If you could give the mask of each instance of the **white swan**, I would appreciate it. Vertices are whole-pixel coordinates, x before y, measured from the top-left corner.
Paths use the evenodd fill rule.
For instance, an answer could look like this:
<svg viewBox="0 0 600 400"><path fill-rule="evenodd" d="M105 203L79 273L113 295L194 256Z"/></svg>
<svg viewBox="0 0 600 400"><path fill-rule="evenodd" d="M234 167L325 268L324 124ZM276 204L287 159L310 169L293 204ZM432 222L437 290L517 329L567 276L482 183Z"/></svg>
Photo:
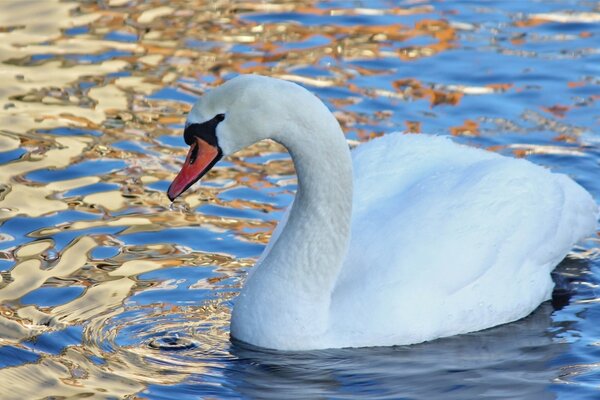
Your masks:
<svg viewBox="0 0 600 400"><path fill-rule="evenodd" d="M234 338L261 347L290 350L411 344L491 327L523 318L551 296L553 285L550 273L578 240L594 232L599 210L589 193L565 175L555 174L532 163L453 143L441 136L390 134L357 147L351 154L339 124L323 103L299 85L276 79L252 75L237 77L204 95L189 113L184 138L191 147L182 169L167 191L171 201L197 180L221 158L268 137L287 147L298 174L298 190L292 206L277 228L266 250L249 276L232 312L231 333Z"/></svg>

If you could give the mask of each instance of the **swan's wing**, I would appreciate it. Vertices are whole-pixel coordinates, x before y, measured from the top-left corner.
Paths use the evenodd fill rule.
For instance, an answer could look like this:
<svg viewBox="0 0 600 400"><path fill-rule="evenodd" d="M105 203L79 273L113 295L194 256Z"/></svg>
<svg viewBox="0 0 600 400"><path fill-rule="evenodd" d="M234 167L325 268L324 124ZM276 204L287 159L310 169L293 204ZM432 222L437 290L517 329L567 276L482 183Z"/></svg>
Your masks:
<svg viewBox="0 0 600 400"><path fill-rule="evenodd" d="M359 147L353 154L355 187L352 233L349 255L343 269L336 290L361 287L360 292L383 293L400 289L409 292L396 297L416 298L429 295L450 296L478 282L486 274L498 274L498 279L517 277L527 279L522 270L526 264L533 274L548 274L578 240L595 230L598 209L590 194L566 176L552 173L527 161L503 157L493 153L460 145L441 137L393 134Z"/></svg>

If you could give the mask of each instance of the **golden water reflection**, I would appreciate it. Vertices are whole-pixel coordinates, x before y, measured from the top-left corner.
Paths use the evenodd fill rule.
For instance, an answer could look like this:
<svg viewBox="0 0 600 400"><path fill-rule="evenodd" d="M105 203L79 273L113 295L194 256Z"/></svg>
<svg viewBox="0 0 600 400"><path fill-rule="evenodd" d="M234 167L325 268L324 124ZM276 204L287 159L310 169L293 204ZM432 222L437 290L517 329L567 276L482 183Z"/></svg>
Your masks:
<svg viewBox="0 0 600 400"><path fill-rule="evenodd" d="M215 358L227 359L229 309L245 270L253 264L295 189L294 168L278 144L264 141L230 158L206 177L207 184L188 192L172 206L164 193L186 151L180 136L185 115L198 95L238 73L257 73L293 80L317 92L333 110L352 144L395 130L451 134L473 144L520 157L540 156L535 161L562 169L580 179L598 197L600 186L587 177L599 173L597 149L592 150L589 138L598 123L598 79L576 69L564 78L560 102L539 95L557 90L557 82L544 81L544 62L567 57L575 61L595 54L599 9L578 12L533 10L530 14L498 8L476 9L466 4L446 5L418 1L391 8L383 2L360 2L274 1L170 1L167 5L152 1L65 2L45 1L0 1L0 157L0 214L0 345L8 354L28 354L0 369L0 382L12 382L7 398L67 396L127 397L142 393L152 384L175 385L192 375L214 374ZM157 351L150 343L175 332L195 345L182 353ZM518 68L505 71L477 58L507 56L521 57ZM548 24L585 24L566 35L539 30ZM488 69L487 76L469 79L470 57ZM50 349L36 346L52 337L63 345ZM490 29L485 15L509 19ZM540 43L553 43L552 50L535 50ZM542 77L526 75L538 69Z"/></svg>

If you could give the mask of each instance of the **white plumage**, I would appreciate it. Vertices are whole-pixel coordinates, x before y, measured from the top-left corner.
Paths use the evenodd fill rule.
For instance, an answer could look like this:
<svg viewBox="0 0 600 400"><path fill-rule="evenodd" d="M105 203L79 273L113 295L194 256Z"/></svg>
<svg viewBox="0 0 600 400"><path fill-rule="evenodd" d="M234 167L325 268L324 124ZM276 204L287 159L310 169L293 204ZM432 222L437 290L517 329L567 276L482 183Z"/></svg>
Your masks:
<svg viewBox="0 0 600 400"><path fill-rule="evenodd" d="M394 133L360 146L353 152L354 188L350 249L333 293L332 314L336 331L355 332L346 336L349 346L409 344L446 336L478 330L519 319L529 314L542 302L550 298L553 287L550 273L577 241L593 232L596 225L597 205L585 190L565 175L553 173L532 163L457 144L447 138L427 135L405 135Z"/></svg>
<svg viewBox="0 0 600 400"><path fill-rule="evenodd" d="M226 116L215 132L225 156L261 139L272 138L289 149L298 175L298 192L293 205L276 230L267 249L251 273L233 309L231 332L235 338L259 346L287 350L410 344L487 328L520 319L550 297L554 285L549 274L576 242L595 231L599 209L590 195L571 179L530 163L458 144L444 137L393 133L361 145L350 154L339 125L327 108L311 93L290 82L258 76L241 76L204 95L191 111L187 123L203 123L221 112Z"/></svg>

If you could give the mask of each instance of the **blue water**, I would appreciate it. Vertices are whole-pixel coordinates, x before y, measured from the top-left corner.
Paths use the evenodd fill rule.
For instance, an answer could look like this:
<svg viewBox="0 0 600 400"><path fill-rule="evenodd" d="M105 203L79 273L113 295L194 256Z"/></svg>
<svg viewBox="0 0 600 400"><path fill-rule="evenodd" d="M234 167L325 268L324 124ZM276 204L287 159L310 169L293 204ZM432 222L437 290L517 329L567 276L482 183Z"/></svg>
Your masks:
<svg viewBox="0 0 600 400"><path fill-rule="evenodd" d="M600 9L594 1L391 2L387 1L211 2L196 4L175 0L159 8L153 2L41 3L35 5L0 3L0 35L6 45L0 51L0 148L0 383L0 399L83 397L168 399L225 398L282 398L464 399L469 398L600 399L600 241L597 236L580 243L554 273L556 288L552 300L521 321L480 332L409 346L286 353L255 348L229 340L229 313L247 272L258 258L297 187L289 156L273 143L262 143L223 161L173 207L164 194L184 156L185 146L181 136L186 113L203 91L241 73L259 73L294 80L314 92L334 111L348 138L357 142L403 130L453 136L456 141L528 160L573 177L600 201Z"/></svg>

